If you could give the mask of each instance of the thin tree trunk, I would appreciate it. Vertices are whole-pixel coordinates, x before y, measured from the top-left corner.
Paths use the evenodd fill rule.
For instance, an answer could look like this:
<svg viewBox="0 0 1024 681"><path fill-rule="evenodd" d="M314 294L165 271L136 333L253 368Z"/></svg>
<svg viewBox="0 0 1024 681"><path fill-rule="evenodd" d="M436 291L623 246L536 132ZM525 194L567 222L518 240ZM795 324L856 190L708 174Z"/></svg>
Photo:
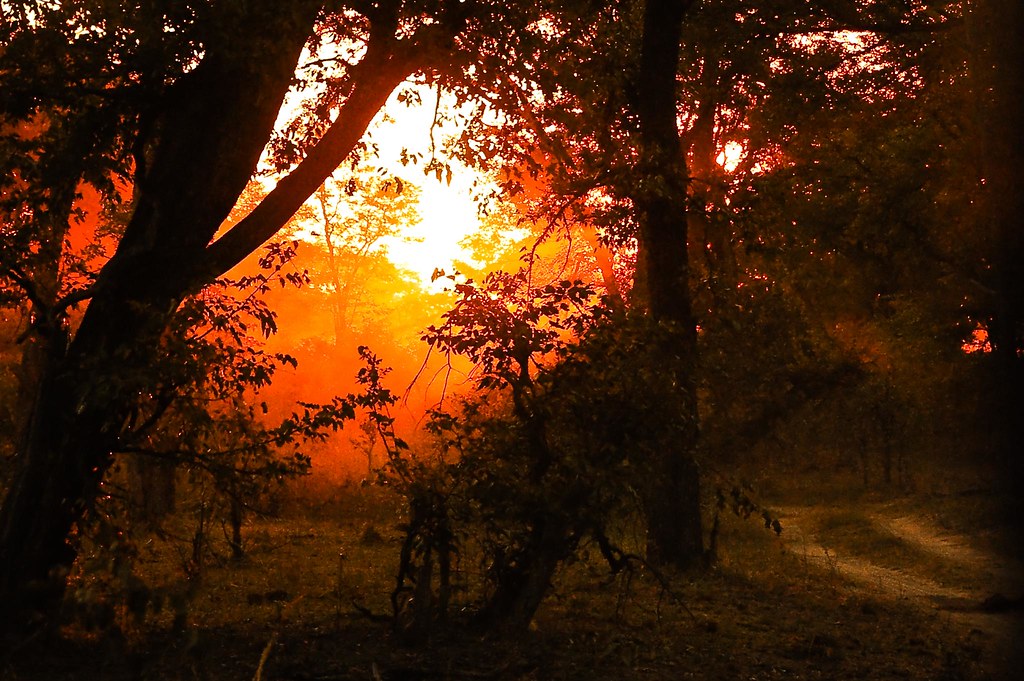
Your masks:
<svg viewBox="0 0 1024 681"><path fill-rule="evenodd" d="M592 250L595 261L599 268L609 301L613 308L620 310L625 307L622 295L614 269L614 261L612 252L606 245L602 244L594 228L584 225L581 231L583 237Z"/></svg>
<svg viewBox="0 0 1024 681"><path fill-rule="evenodd" d="M688 135L690 180L687 219L689 234L689 251L692 257L700 256L707 269L708 285L717 308L724 304L723 289L736 284L738 269L728 224L717 218L721 214L724 197L720 182L715 135L715 119L718 108L714 65L705 65L704 88L696 122Z"/></svg>
<svg viewBox="0 0 1024 681"><path fill-rule="evenodd" d="M242 528L244 516L242 503L236 494L231 494L229 500L229 516L231 528L231 533L230 546L232 553L232 558L236 560L240 560L244 558L244 551L242 537Z"/></svg>

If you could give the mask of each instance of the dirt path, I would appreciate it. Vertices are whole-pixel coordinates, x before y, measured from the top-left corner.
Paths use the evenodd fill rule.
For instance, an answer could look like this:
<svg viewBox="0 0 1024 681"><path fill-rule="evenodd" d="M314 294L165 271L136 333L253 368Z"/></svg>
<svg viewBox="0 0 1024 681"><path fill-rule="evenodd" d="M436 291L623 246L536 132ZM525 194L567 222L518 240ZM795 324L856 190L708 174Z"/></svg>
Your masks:
<svg viewBox="0 0 1024 681"><path fill-rule="evenodd" d="M914 566L898 569L877 564L871 558L827 548L809 529L811 509L795 508L778 509L784 528L783 537L788 550L825 570L837 581L875 597L891 599L944 618L963 635L974 639L985 652L986 666L996 678L1001 676L1001 670L1022 668L1020 611L1007 612L999 607L1003 596L1018 598L1024 595L1024 566L974 547L967 537L947 532L918 517L889 515L883 509L866 513L867 519L881 529L940 560L964 568L960 572L968 577L955 583L939 583L916 570Z"/></svg>
<svg viewBox="0 0 1024 681"><path fill-rule="evenodd" d="M921 518L912 516L893 516L875 512L869 516L872 522L908 543L941 559L967 568L974 577L967 589L975 596L987 598L994 594L1015 595L1024 594L1024 565L1005 557L981 550L972 545L967 537L943 530Z"/></svg>

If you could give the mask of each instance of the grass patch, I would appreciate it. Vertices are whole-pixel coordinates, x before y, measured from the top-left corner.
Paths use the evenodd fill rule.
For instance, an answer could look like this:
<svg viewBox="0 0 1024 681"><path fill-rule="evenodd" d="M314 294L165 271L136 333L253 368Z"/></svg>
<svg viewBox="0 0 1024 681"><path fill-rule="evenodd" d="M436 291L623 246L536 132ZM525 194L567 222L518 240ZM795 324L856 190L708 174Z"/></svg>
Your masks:
<svg viewBox="0 0 1024 681"><path fill-rule="evenodd" d="M982 550L988 551L1020 561L1024 561L1024 497L1017 492L1013 493L1000 492L987 487L977 487L950 493L907 496L892 500L892 512L904 515L917 515L927 519L937 526L950 532L970 537L972 545Z"/></svg>

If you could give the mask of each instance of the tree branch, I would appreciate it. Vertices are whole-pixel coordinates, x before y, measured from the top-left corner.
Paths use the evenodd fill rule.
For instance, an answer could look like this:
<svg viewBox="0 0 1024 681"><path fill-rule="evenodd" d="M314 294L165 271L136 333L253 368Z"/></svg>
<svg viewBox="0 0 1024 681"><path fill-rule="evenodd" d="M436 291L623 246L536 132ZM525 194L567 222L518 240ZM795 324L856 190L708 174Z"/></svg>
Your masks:
<svg viewBox="0 0 1024 681"><path fill-rule="evenodd" d="M209 246L204 259L196 268L192 284L200 286L222 275L277 233L299 208L351 153L374 117L397 86L417 70L429 67L436 58L438 49L452 39L451 28L436 24L423 26L412 39L396 44L392 35L372 36L366 55L354 68L352 90L334 123L300 163L269 193L251 213Z"/></svg>

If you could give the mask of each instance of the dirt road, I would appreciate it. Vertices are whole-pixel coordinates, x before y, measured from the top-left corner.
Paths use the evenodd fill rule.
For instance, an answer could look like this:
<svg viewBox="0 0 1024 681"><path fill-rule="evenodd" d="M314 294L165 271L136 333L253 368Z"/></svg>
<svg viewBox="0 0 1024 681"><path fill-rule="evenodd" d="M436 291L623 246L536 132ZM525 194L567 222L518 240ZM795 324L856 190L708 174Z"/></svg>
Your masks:
<svg viewBox="0 0 1024 681"><path fill-rule="evenodd" d="M788 550L829 573L838 585L934 614L976 644L981 652L983 667L994 678L1015 678L1024 667L1022 628L1024 621L1021 598L1024 594L1024 565L981 549L968 537L952 533L920 517L895 514L883 507L864 510L864 523L871 523L870 531L886 533L927 556L928 561L895 567L881 555L865 555L835 547L836 543L813 532L815 514L821 509L792 507L778 510L784 529L782 537Z"/></svg>

